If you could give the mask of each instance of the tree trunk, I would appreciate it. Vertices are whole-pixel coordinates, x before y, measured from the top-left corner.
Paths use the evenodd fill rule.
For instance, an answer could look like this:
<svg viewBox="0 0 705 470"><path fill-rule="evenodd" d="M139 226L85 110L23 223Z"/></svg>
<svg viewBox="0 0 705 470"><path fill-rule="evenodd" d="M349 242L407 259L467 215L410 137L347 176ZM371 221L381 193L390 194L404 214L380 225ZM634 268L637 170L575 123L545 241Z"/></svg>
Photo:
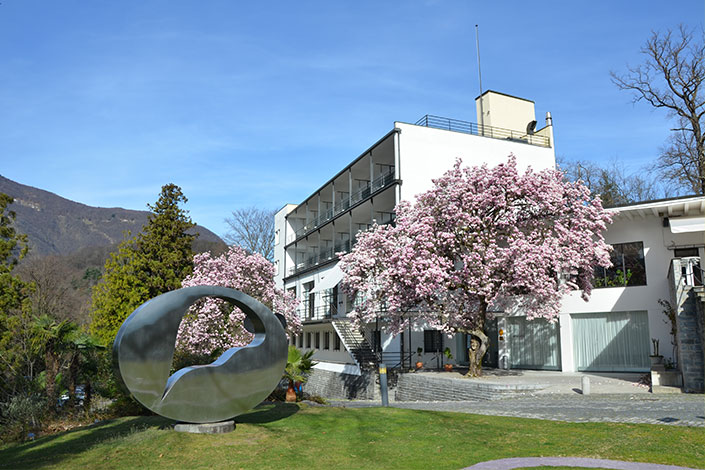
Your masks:
<svg viewBox="0 0 705 470"><path fill-rule="evenodd" d="M50 349L48 349L45 355L46 369L46 373L45 377L46 381L46 393L48 400L48 407L50 412L55 410L57 404L56 387L55 382L59 367L59 362Z"/></svg>
<svg viewBox="0 0 705 470"><path fill-rule="evenodd" d="M469 368L466 377L478 377L482 375L482 360L488 348L489 344L488 338L483 331L486 318L487 305L483 300L480 304L480 310L475 328L467 332L471 337L471 343L468 350Z"/></svg>
<svg viewBox="0 0 705 470"><path fill-rule="evenodd" d="M469 363L468 377L478 377L482 375L482 360L487 350L489 343L488 338L481 329L475 329L468 332L472 336L471 341L471 347L468 349Z"/></svg>
<svg viewBox="0 0 705 470"><path fill-rule="evenodd" d="M68 379L69 401L68 400L69 409L73 409L73 408L76 403L75 390L76 392L76 383L78 378L79 370L79 352L73 352L72 354L70 363L68 371Z"/></svg>

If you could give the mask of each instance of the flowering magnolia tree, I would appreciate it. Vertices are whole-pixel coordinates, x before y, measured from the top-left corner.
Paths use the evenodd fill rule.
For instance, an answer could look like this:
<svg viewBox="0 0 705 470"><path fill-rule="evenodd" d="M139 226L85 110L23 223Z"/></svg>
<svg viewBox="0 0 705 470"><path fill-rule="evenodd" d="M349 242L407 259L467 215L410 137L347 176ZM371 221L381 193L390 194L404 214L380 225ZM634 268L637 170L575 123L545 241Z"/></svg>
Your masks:
<svg viewBox="0 0 705 470"><path fill-rule="evenodd" d="M391 333L398 334L411 323L425 323L448 334L463 332L471 335L469 376L481 375L481 362L488 346L488 339L482 330L493 311L522 312L530 319L543 318L553 322L558 316L561 297L570 291L580 289L586 301L591 293L594 266L609 266L609 247L604 241L602 234L610 220L597 197L591 198L589 191L581 182L564 182L561 171L551 170L518 172L515 156L510 155L507 163L492 167L462 167L459 159L452 169L434 181L433 188L417 197L416 203L402 202L396 207L396 225L374 226L369 230L358 234L356 245L350 253L342 257L340 265L344 272L343 287L348 295L357 296L357 306L350 316L358 324L374 321L384 310Z"/></svg>
<svg viewBox="0 0 705 470"><path fill-rule="evenodd" d="M295 313L298 300L274 286L274 266L259 254L249 254L241 247L233 246L222 255L214 257L209 253L194 255L194 273L183 280L182 286L213 285L228 287L244 292L263 303L275 313L283 315L287 323L287 334L298 334L301 329L301 321ZM238 308L220 299L205 298L195 304L181 322L176 343L177 352L198 356L215 356L232 347L241 347L249 343L253 337L244 327L245 314Z"/></svg>

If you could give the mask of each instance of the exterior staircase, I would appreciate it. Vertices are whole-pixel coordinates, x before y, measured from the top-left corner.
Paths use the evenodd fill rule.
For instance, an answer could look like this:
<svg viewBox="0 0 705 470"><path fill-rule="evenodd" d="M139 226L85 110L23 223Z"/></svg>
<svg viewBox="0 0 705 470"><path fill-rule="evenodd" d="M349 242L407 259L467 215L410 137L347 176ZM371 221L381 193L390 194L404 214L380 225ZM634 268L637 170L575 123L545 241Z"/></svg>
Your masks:
<svg viewBox="0 0 705 470"><path fill-rule="evenodd" d="M333 326L340 338L346 349L353 357L360 369L367 370L372 370L376 369L379 363L379 359L373 350L371 345L365 337L351 325L350 321L346 320L337 319L332 321Z"/></svg>
<svg viewBox="0 0 705 470"><path fill-rule="evenodd" d="M693 290L703 304L705 304L705 286L699 285L701 286L697 286L693 287Z"/></svg>

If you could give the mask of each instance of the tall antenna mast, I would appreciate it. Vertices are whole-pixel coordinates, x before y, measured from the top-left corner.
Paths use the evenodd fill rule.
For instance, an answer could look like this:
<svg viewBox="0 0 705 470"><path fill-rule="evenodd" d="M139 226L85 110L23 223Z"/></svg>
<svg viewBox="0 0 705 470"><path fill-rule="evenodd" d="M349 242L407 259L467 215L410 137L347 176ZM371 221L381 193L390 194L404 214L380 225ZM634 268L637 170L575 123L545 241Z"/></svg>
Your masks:
<svg viewBox="0 0 705 470"><path fill-rule="evenodd" d="M477 52L478 72L479 78L480 100L480 135L484 135L484 118L483 101L482 94L483 92L481 74L480 56L479 35L479 28L477 24L475 25L476 31L476 46Z"/></svg>

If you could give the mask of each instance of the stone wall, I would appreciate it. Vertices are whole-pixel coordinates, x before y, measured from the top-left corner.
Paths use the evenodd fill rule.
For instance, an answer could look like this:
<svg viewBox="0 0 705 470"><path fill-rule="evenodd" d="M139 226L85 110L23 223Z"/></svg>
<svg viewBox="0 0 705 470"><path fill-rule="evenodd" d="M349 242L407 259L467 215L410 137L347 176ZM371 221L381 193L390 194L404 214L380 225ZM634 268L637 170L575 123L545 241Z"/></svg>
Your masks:
<svg viewBox="0 0 705 470"><path fill-rule="evenodd" d="M423 373L400 373L391 370L388 377L389 401L453 401L476 400L498 400L517 394L534 392L545 387L544 385L521 384L501 384L483 383L462 378L445 378L441 374ZM376 372L367 371L360 376L318 369L314 369L303 389L307 393L320 396L327 399L349 399L381 401L379 384Z"/></svg>
<svg viewBox="0 0 705 470"><path fill-rule="evenodd" d="M348 399L371 400L379 400L379 387L376 374L372 372L364 372L361 376L329 371L320 369L313 369L313 371L304 385L303 390L307 393L329 399Z"/></svg>
<svg viewBox="0 0 705 470"><path fill-rule="evenodd" d="M504 398L518 393L534 391L543 387L523 384L509 384L505 385L480 383L461 378L443 378L431 375L409 373L399 375L394 397L398 401L448 401L479 400L495 400Z"/></svg>
<svg viewBox="0 0 705 470"><path fill-rule="evenodd" d="M705 362L703 344L703 327L702 300L697 296L693 287L686 285L681 276L681 260L675 259L673 263L669 274L672 283L672 292L677 323L677 342L679 354L679 364L683 377L683 391L688 392L705 392Z"/></svg>

